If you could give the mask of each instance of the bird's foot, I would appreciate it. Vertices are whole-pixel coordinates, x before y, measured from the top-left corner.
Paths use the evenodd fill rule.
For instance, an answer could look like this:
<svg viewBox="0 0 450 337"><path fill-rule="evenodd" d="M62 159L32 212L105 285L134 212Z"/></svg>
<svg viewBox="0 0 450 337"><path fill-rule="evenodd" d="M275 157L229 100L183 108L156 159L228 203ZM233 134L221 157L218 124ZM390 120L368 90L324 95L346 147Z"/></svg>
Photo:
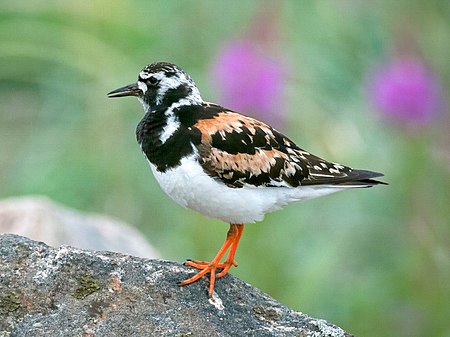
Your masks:
<svg viewBox="0 0 450 337"><path fill-rule="evenodd" d="M221 269L220 273L216 274L216 278L218 278L222 277L227 274L228 270L233 266L237 267L239 265L238 264L235 260L229 261L228 260L223 263L219 263L215 264L215 269ZM205 269L211 267L209 266L213 264L213 262L209 262L196 260L188 260L188 261L184 263L184 265L193 267L195 268L203 271Z"/></svg>
<svg viewBox="0 0 450 337"><path fill-rule="evenodd" d="M188 285L196 281L208 273L210 274L210 284L208 292L210 297L213 295L215 279L222 277L227 274L231 266L237 266L237 263L234 258L240 238L242 234L244 225L242 224L231 224L227 236L226 240L214 259L210 262L195 260L189 260L184 264L200 270L199 272L192 277L179 283L180 286ZM230 250L224 263L220 263L221 260L229 248ZM216 274L217 269L222 270Z"/></svg>
<svg viewBox="0 0 450 337"><path fill-rule="evenodd" d="M197 260L188 260L183 264L186 266L190 266L194 268L202 270L206 267L212 263L212 262L203 261ZM233 260L230 264L230 262L218 263L216 265L216 269L223 269L227 268L227 270L232 266L238 267L236 266L239 266L237 262Z"/></svg>
<svg viewBox="0 0 450 337"><path fill-rule="evenodd" d="M189 260L183 264L200 270L199 272L190 278L183 281L178 284L181 286L187 285L196 281L205 275L209 273L210 275L210 284L208 293L211 298L214 290L215 279L225 276L228 272L229 269L233 266L238 266L237 262L233 260L226 260L225 262L221 263L208 262L196 260ZM216 274L218 269L222 270Z"/></svg>

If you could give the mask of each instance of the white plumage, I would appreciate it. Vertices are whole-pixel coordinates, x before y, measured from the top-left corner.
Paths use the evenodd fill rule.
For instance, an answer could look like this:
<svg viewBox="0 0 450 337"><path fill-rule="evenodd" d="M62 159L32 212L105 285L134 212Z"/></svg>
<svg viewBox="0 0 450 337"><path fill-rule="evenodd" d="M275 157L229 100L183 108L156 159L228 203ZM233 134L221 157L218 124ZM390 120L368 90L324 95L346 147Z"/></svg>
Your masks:
<svg viewBox="0 0 450 337"><path fill-rule="evenodd" d="M150 166L155 177L164 192L180 205L197 211L209 217L219 219L229 223L252 223L263 220L265 213L276 211L289 204L326 195L356 186L318 185L295 187L270 187L262 186L258 187L247 185L241 188L232 188L220 181L207 175L197 161L198 153L194 154L181 160L181 165L162 173L149 161Z"/></svg>

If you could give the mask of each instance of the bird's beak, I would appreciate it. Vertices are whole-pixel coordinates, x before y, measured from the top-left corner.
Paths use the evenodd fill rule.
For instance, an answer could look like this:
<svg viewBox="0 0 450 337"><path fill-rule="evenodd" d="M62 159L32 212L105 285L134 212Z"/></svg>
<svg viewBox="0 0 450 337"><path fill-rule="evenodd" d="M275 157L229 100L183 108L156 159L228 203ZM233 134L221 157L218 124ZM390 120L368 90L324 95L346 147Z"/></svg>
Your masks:
<svg viewBox="0 0 450 337"><path fill-rule="evenodd" d="M143 93L141 89L139 88L137 83L134 83L127 85L112 91L107 94L108 97L111 98L129 96L139 96Z"/></svg>

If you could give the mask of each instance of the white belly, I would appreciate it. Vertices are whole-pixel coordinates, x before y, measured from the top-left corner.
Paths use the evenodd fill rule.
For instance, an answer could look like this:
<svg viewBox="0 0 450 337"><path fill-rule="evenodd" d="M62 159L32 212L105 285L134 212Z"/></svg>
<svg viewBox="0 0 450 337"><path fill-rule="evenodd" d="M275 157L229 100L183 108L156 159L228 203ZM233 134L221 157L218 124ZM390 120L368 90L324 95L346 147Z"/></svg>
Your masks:
<svg viewBox="0 0 450 337"><path fill-rule="evenodd" d="M158 171L154 165L149 162L154 175L164 192L180 205L190 208L210 217L220 219L226 222L237 224L250 223L263 220L265 213L277 210L288 204L333 193L344 189L339 187L327 186L310 186L293 188L285 187L253 187L245 186L241 188L231 188L207 175L197 161L195 155L182 159L180 166L162 173Z"/></svg>

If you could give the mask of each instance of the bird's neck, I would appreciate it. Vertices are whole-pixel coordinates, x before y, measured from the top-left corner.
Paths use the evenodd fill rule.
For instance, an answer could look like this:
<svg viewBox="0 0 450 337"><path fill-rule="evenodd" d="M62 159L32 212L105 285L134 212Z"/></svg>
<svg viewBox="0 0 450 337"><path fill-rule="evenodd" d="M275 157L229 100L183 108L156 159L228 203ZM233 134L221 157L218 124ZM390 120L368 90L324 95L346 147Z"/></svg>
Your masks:
<svg viewBox="0 0 450 337"><path fill-rule="evenodd" d="M136 136L142 150L150 162L155 165L158 171L163 172L171 168L178 166L182 157L193 153L192 142L192 132L182 126L180 119L180 112L183 107L196 106L202 105L203 101L197 88L194 83L186 82L174 84L169 83L165 86L161 87L158 90L147 92L141 100L144 107L145 113L144 117L139 124L136 130Z"/></svg>
<svg viewBox="0 0 450 337"><path fill-rule="evenodd" d="M187 97L183 97L176 100L170 100L167 98L163 99L159 104L154 105L154 108L150 105L143 103L145 114L142 121L145 122L150 132L146 135L153 140L155 146L165 143L181 125L178 112L181 107L199 105L200 105L204 102L194 97Z"/></svg>
<svg viewBox="0 0 450 337"><path fill-rule="evenodd" d="M149 106L143 118L137 127L136 132L137 140L142 150L150 162L156 166L158 170L163 172L165 170L177 166L182 156L192 153L191 136L182 125L179 116L179 109L187 106L202 105L194 101L184 98L172 103L170 106L161 106L152 111Z"/></svg>

